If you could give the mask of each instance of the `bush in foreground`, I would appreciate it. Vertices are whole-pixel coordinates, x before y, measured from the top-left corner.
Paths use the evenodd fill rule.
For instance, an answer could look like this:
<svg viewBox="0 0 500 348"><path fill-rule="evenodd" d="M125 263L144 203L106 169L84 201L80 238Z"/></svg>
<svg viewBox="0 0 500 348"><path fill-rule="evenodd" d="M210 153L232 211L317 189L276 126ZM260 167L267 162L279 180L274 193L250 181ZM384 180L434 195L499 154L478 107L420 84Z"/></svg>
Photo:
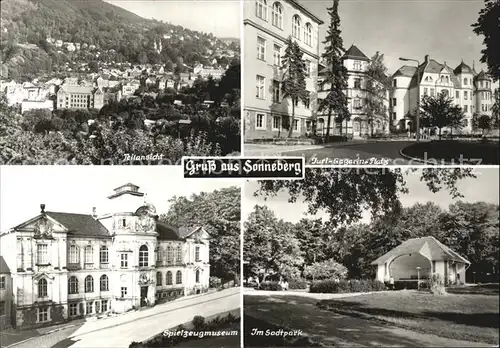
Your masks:
<svg viewBox="0 0 500 348"><path fill-rule="evenodd" d="M299 289L307 289L308 285L308 284L305 280L301 279L293 279L295 280L291 280L287 283L289 283L289 288L290 290Z"/></svg>
<svg viewBox="0 0 500 348"><path fill-rule="evenodd" d="M343 293L360 292L364 292L381 291L386 289L385 284L377 280L343 280L339 281L331 280L325 280L323 281L318 281L313 283L310 288L310 292L315 293Z"/></svg>
<svg viewBox="0 0 500 348"><path fill-rule="evenodd" d="M263 282L260 284L258 289L260 290L277 291L281 291L282 289L281 284L280 286L279 282L273 281L265 281L267 282Z"/></svg>

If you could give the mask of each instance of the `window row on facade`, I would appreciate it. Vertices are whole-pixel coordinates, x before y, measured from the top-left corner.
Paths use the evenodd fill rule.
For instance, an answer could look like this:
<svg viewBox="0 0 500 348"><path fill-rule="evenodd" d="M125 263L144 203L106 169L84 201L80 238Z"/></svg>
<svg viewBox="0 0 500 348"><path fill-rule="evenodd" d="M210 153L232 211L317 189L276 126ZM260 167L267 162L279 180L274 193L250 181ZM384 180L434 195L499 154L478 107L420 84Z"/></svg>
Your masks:
<svg viewBox="0 0 500 348"><path fill-rule="evenodd" d="M257 36L257 59L263 61L267 61L267 40L261 36ZM282 48L279 44L273 43L273 65L277 67L281 67L281 62ZM304 59L305 67L305 76L310 78L311 72L312 62L308 59Z"/></svg>
<svg viewBox="0 0 500 348"><path fill-rule="evenodd" d="M79 282L77 276L71 276L68 280L68 294L78 294L80 290L79 287ZM84 280L84 293L90 293L94 292L94 279L91 275L87 275ZM99 280L100 288L99 286L100 291L109 291L109 279L107 275L102 275Z"/></svg>
<svg viewBox="0 0 500 348"><path fill-rule="evenodd" d="M284 22L283 20L284 16L284 8L280 2L276 1L269 7L266 0L255 0L255 13L257 17L267 22L270 8L271 20L272 25L277 28L283 30ZM296 39L303 42L309 46L313 46L313 28L310 22L306 22L304 26L302 20L297 14L292 17L292 36Z"/></svg>
<svg viewBox="0 0 500 348"><path fill-rule="evenodd" d="M256 75L256 99L266 99L266 77L261 75ZM282 101L281 86L281 82L273 79L272 82L272 103L281 103ZM311 105L310 104L310 97L308 96L304 101L300 101L305 109L309 109ZM299 101L298 98L295 102L295 106L299 106ZM310 92L306 91L309 96Z"/></svg>

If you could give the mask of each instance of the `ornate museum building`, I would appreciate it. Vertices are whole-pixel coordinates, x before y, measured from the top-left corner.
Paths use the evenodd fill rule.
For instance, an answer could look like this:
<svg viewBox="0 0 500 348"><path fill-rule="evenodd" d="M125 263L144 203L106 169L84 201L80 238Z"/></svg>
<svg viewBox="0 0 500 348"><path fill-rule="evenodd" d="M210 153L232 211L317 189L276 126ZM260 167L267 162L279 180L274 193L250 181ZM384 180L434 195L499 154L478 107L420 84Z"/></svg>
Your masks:
<svg viewBox="0 0 500 348"><path fill-rule="evenodd" d="M8 308L7 316L12 326L22 328L43 326L85 316L119 313L188 295L206 292L209 286L209 236L202 227L189 229L170 227L158 220L155 207L145 202L145 196L137 186L130 183L119 187L108 197L113 211L97 216L95 207L90 215L46 211L43 203L39 215L17 226L0 236L1 254L10 272L10 279L4 292L4 310Z"/></svg>

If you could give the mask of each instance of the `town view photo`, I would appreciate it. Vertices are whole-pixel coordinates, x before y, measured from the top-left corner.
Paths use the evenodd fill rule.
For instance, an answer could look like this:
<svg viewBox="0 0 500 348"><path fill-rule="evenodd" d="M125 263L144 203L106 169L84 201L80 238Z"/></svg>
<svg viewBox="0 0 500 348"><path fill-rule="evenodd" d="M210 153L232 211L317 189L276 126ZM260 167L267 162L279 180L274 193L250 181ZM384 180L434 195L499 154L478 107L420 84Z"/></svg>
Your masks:
<svg viewBox="0 0 500 348"><path fill-rule="evenodd" d="M371 165L466 164L499 164L499 60L500 40L497 26L500 4L497 0L475 1L352 1L257 0L244 2L244 73L243 129L246 155L304 155L308 164L322 165L363 164Z"/></svg>
<svg viewBox="0 0 500 348"><path fill-rule="evenodd" d="M181 166L3 166L1 178L2 194L1 198L0 271L0 341L2 347L181 347L240 347L240 184L210 179L200 179L186 185ZM39 181L30 180L35 175ZM82 184L74 185L75 180Z"/></svg>
<svg viewBox="0 0 500 348"><path fill-rule="evenodd" d="M499 236L499 173L497 168L426 168L422 169L370 168L345 168L309 168L303 181L273 181L247 182L243 189L242 216L244 222L243 281L244 288L243 319L244 346L256 347L362 347L366 346L431 347L490 347L498 344L499 282L498 274Z"/></svg>
<svg viewBox="0 0 500 348"><path fill-rule="evenodd" d="M200 1L40 0L3 0L1 13L0 128L0 164L179 164L183 155L216 156L237 155L240 151L240 2L227 1L204 2Z"/></svg>

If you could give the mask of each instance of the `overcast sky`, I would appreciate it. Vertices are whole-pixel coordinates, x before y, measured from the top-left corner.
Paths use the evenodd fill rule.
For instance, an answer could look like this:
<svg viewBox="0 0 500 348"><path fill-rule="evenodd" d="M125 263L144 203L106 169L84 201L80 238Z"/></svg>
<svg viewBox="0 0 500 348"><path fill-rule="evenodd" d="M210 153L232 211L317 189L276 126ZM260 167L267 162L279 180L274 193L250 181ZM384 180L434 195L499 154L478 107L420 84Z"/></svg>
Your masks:
<svg viewBox="0 0 500 348"><path fill-rule="evenodd" d="M297 222L304 217L307 210L307 205L300 200L295 203L288 203L288 194L284 192L280 192L277 197L271 198L266 201L260 197L254 197L253 194L258 187L257 181L247 181L244 186L243 190L242 218L246 220L256 204L262 205L266 205L275 212L278 217L286 221ZM459 191L465 196L461 200L469 202L483 201L495 204L499 204L499 168L481 168L475 170L476 179L466 179L459 181L458 185ZM420 177L421 171L405 175L407 186L409 190L409 194L401 194L400 197L403 206L410 206L416 203L424 203L430 200L443 208L445 208L459 199L454 200L447 190L442 190L437 193L432 193L425 184L420 181ZM370 218L370 214L365 212L362 222L369 222ZM327 218L326 214L320 212L317 217Z"/></svg>
<svg viewBox="0 0 500 348"><path fill-rule="evenodd" d="M182 166L2 166L0 170L0 231L2 232L38 215L40 211L40 204L45 204L47 211L88 214L92 213L92 207L96 206L98 214L103 214L107 211L108 201L107 197L118 187L129 182L141 187L140 191L147 194L147 200L156 206L158 214L166 213L169 207L168 200L174 196L189 196L193 193L208 192L218 189L235 185L240 185L239 181L224 179L183 179Z"/></svg>
<svg viewBox="0 0 500 348"><path fill-rule="evenodd" d="M475 23L478 17L478 13L484 6L484 0L340 0L339 11L341 22L342 35L346 49L354 44L370 58L378 51L385 54L385 62L391 75L402 65L398 57L404 57L416 59L422 62L426 54L441 63L445 62L454 69L462 60L471 66L475 62L477 72L486 67L480 61L483 37L478 36L472 32L471 24ZM320 37L323 42L329 23L326 8L330 7L334 0L299 0L303 5L326 22L320 28Z"/></svg>
<svg viewBox="0 0 500 348"><path fill-rule="evenodd" d="M207 33L211 33L217 37L222 38L227 37L236 38L240 37L240 0L104 0L114 5L119 6L144 18L160 20L185 27L186 28Z"/></svg>

